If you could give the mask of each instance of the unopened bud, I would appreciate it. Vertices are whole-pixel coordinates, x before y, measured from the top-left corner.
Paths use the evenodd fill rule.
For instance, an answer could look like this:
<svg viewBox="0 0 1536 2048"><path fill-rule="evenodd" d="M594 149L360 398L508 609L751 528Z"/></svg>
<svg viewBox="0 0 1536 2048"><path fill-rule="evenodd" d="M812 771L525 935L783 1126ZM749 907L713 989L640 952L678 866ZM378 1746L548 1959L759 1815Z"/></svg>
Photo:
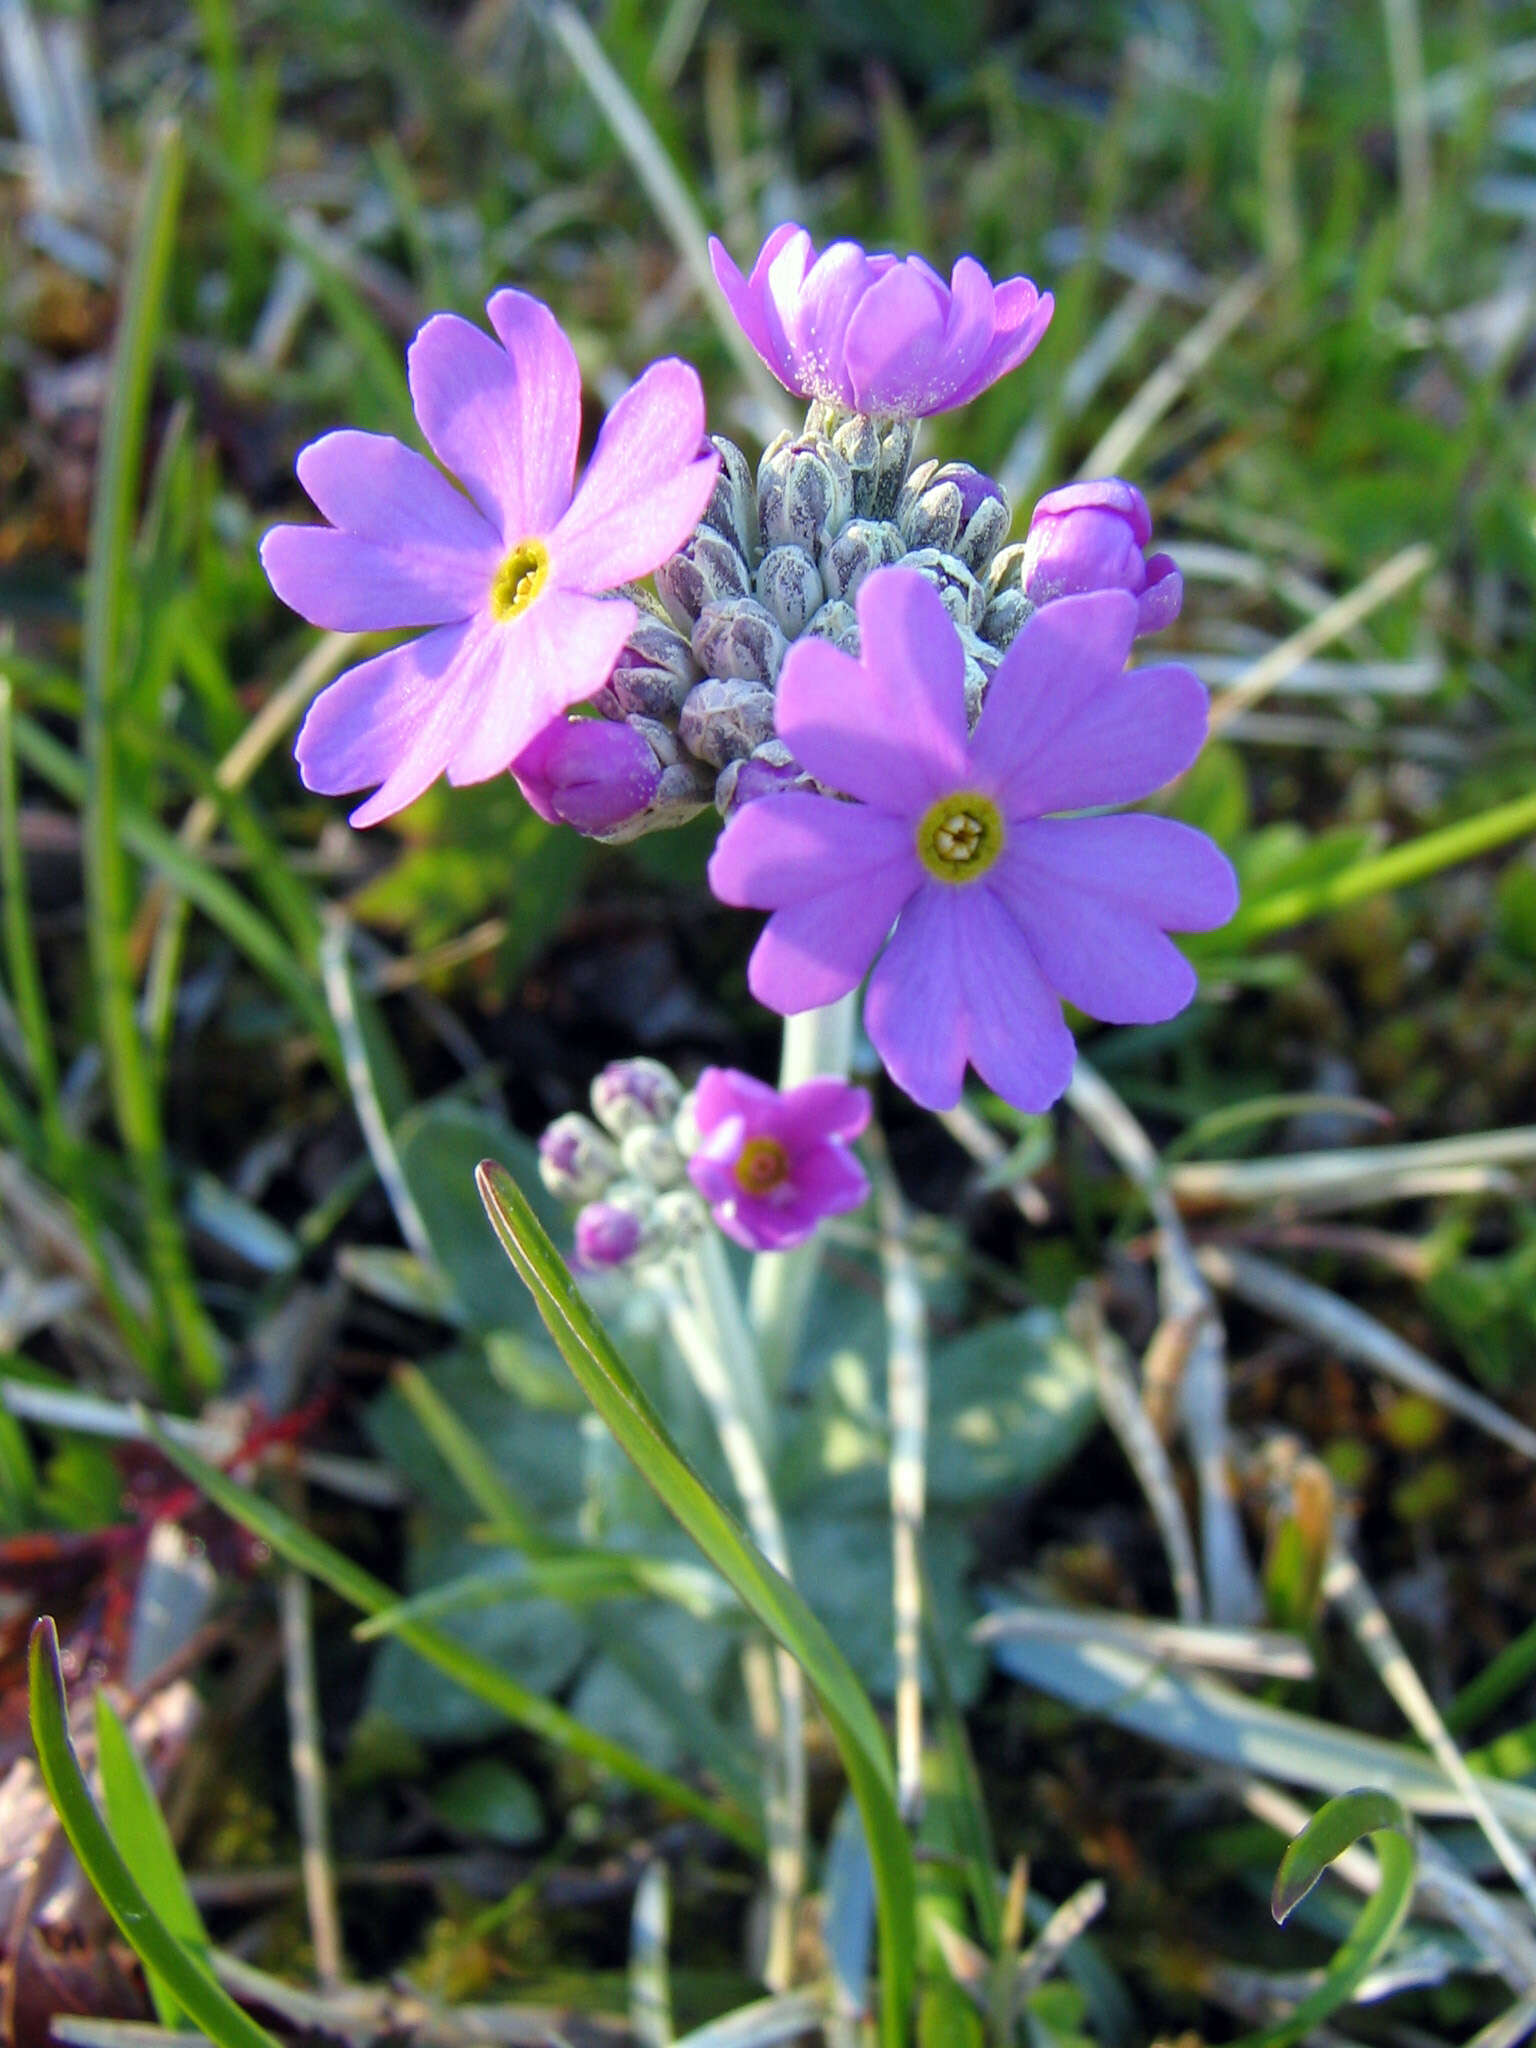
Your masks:
<svg viewBox="0 0 1536 2048"><path fill-rule="evenodd" d="M1023 589L1038 607L1069 595L1123 588L1137 600L1137 634L1159 631L1177 618L1182 602L1182 577L1171 557L1161 554L1147 557L1144 552L1151 535L1151 517L1141 492L1122 479L1110 478L1063 487L1042 497L1032 514L1022 568Z"/></svg>
<svg viewBox="0 0 1536 2048"><path fill-rule="evenodd" d="M721 459L721 467L702 521L730 541L749 566L755 563L761 548L756 507L756 495L751 466L741 449L724 436L712 435L711 440Z"/></svg>
<svg viewBox="0 0 1536 2048"><path fill-rule="evenodd" d="M657 1238L666 1242L671 1248L681 1250L699 1242L711 1227L709 1211L698 1195L690 1188L679 1188L661 1195L655 1205L654 1219Z"/></svg>
<svg viewBox="0 0 1536 2048"><path fill-rule="evenodd" d="M637 1129L670 1124L682 1099L682 1088L671 1070L659 1061L644 1056L612 1062L595 1077L590 1090L594 1113L611 1133L622 1140Z"/></svg>
<svg viewBox="0 0 1536 2048"><path fill-rule="evenodd" d="M982 575L1006 536L1012 513L998 484L968 464L929 462L919 466L908 478L897 507L897 520L911 549L934 548L958 558L975 574Z"/></svg>
<svg viewBox="0 0 1536 2048"><path fill-rule="evenodd" d="M654 1205L646 1192L629 1184L619 1184L607 1198L591 1202L580 1210L573 1226L577 1264L589 1270L613 1269L629 1263L646 1248L647 1240L654 1227Z"/></svg>
<svg viewBox="0 0 1536 2048"><path fill-rule="evenodd" d="M655 572L655 584L673 620L687 632L707 604L718 599L746 596L750 588L750 574L740 553L731 541L709 526L699 526L675 555L660 565Z"/></svg>
<svg viewBox="0 0 1536 2048"><path fill-rule="evenodd" d="M857 656L860 646L857 616L853 606L843 599L828 599L808 621L802 637L824 638L843 651Z"/></svg>
<svg viewBox="0 0 1536 2048"><path fill-rule="evenodd" d="M679 723L679 735L684 745L699 759L720 770L729 761L745 757L774 733L774 698L772 690L762 682L736 677L708 677L697 685L684 704Z"/></svg>
<svg viewBox="0 0 1536 2048"><path fill-rule="evenodd" d="M829 599L851 600L866 577L876 569L898 562L906 552L905 542L898 528L893 523L854 518L826 549L822 562L822 574Z"/></svg>
<svg viewBox="0 0 1536 2048"><path fill-rule="evenodd" d="M587 1202L602 1194L621 1169L619 1155L609 1138L586 1117L571 1111L555 1120L541 1135L538 1146L540 1174L549 1192L558 1200L571 1204Z"/></svg>
<svg viewBox="0 0 1536 2048"><path fill-rule="evenodd" d="M817 556L848 518L852 510L852 477L847 462L831 444L817 436L795 437L785 434L770 444L760 463L757 482L760 535L765 548L792 543Z"/></svg>
<svg viewBox="0 0 1536 2048"><path fill-rule="evenodd" d="M991 599L983 615L980 631L982 637L1000 651L1005 651L1036 608L1019 588L1005 588Z"/></svg>
<svg viewBox="0 0 1536 2048"><path fill-rule="evenodd" d="M593 701L604 716L638 715L664 722L674 722L688 691L700 677L686 638L665 621L644 613L626 642L602 692Z"/></svg>
<svg viewBox="0 0 1536 2048"><path fill-rule="evenodd" d="M746 803L796 787L810 787L811 779L780 740L774 738L766 741L749 756L726 763L715 784L715 804L722 817L728 818Z"/></svg>
<svg viewBox="0 0 1536 2048"><path fill-rule="evenodd" d="M911 461L917 422L895 416L846 415L833 406L818 406L813 408L809 424L827 436L849 465L852 478L853 510L857 516L876 519L891 518Z"/></svg>
<svg viewBox="0 0 1536 2048"><path fill-rule="evenodd" d="M627 1174L657 1189L672 1187L683 1175L683 1160L670 1133L657 1124L640 1125L626 1133L620 1147L622 1161Z"/></svg>
<svg viewBox="0 0 1536 2048"><path fill-rule="evenodd" d="M974 575L958 558L934 548L921 548L903 556L903 566L914 569L935 587L957 628L974 632L980 625L985 608L985 593Z"/></svg>
<svg viewBox="0 0 1536 2048"><path fill-rule="evenodd" d="M821 574L810 554L798 545L784 544L770 549L764 554L756 572L755 583L758 598L789 640L797 637L811 616L823 602L826 593Z"/></svg>
<svg viewBox="0 0 1536 2048"><path fill-rule="evenodd" d="M661 778L661 769L645 738L629 726L599 718L568 718L562 714L541 732L512 764L512 773L530 806L549 822L566 823L585 835L602 838L622 829L652 804Z"/></svg>
<svg viewBox="0 0 1536 2048"><path fill-rule="evenodd" d="M707 675L744 678L771 685L776 679L788 644L775 618L752 597L736 597L708 604L700 614L691 639L695 661Z"/></svg>

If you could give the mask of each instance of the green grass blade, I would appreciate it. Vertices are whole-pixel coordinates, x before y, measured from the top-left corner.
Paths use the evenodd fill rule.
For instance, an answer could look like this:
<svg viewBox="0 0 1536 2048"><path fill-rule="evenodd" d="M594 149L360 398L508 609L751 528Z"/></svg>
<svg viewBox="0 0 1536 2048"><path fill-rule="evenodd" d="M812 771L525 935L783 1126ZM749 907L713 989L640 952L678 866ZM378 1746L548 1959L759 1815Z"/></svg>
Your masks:
<svg viewBox="0 0 1536 2048"><path fill-rule="evenodd" d="M398 1632L404 1624L495 1606L517 1599L555 1599L576 1607L618 1600L662 1598L709 1620L739 1612L729 1590L702 1566L630 1553L573 1551L566 1554L521 1558L460 1576L408 1598L358 1623L352 1633L361 1642Z"/></svg>
<svg viewBox="0 0 1536 2048"><path fill-rule="evenodd" d="M92 512L84 623L82 750L85 762L82 849L92 979L116 1122L143 1200L146 1265L171 1353L157 1359L156 1381L168 1396L215 1389L222 1377L219 1343L199 1299L177 1212L150 1061L135 1012L135 985L129 946L130 882L119 818L117 711L125 693L124 627L131 541L151 380L173 247L183 168L179 130L167 123L156 135L130 258L102 428L102 440Z"/></svg>
<svg viewBox="0 0 1536 2048"><path fill-rule="evenodd" d="M754 1823L735 1808L714 1801L673 1776L650 1765L627 1748L589 1728L548 1699L534 1693L463 1644L425 1623L405 1620L393 1629L396 1639L468 1691L531 1732L668 1805L693 1815L752 1853L761 1853L762 1837ZM263 1540L274 1552L371 1617L400 1606L398 1595L294 1518L166 1434L146 1415L144 1433L224 1513Z"/></svg>
<svg viewBox="0 0 1536 2048"><path fill-rule="evenodd" d="M402 1365L392 1373L392 1381L423 1431L471 1503L517 1548L536 1556L547 1544L535 1518L528 1513L507 1487L483 1447L417 1365Z"/></svg>
<svg viewBox="0 0 1536 2048"><path fill-rule="evenodd" d="M202 1964L170 1930L149 1903L92 1800L69 1734L67 1705L55 1624L46 1616L33 1627L29 1655L30 1717L41 1773L71 1847L114 1922L153 1979L158 1977L187 2018L221 2048L278 2048L278 2044L225 1993Z"/></svg>
<svg viewBox="0 0 1536 2048"><path fill-rule="evenodd" d="M197 1953L207 1951L208 1936L185 1880L165 1819L130 1736L104 1689L96 1694L98 1762L108 1823L114 1838L140 1883L151 1906L171 1935ZM183 2008L159 1973L145 1965L149 1988L162 2025L173 2028L181 2023Z"/></svg>
<svg viewBox="0 0 1536 2048"><path fill-rule="evenodd" d="M791 1585L766 1562L744 1531L678 1452L660 1419L578 1291L564 1263L510 1174L492 1162L483 1162L476 1177L492 1225L578 1383L623 1449L674 1517L777 1641L799 1661L820 1698L863 1819L876 1883L882 1992L880 2026L885 2048L906 2048L915 1977L915 1872L911 1847L897 1809L893 1768L878 1719L858 1680L827 1632Z"/></svg>
<svg viewBox="0 0 1536 2048"><path fill-rule="evenodd" d="M1418 837L1315 883L1299 885L1256 900L1241 909L1223 936L1245 942L1278 932L1385 891L1427 879L1445 868L1480 856L1513 841L1536 834L1536 795L1527 795Z"/></svg>
<svg viewBox="0 0 1536 2048"><path fill-rule="evenodd" d="M1233 2048L1283 2048L1305 2037L1348 2002L1386 1952L1406 1917L1413 1893L1417 1859L1411 1820L1394 1797L1378 1790L1366 1789L1344 1794L1328 1802L1288 1847L1279 1867L1273 1897L1274 1918L1282 1922L1342 1852L1367 1834L1375 1837L1381 1880L1326 1970L1323 1981L1280 2023L1244 2038Z"/></svg>

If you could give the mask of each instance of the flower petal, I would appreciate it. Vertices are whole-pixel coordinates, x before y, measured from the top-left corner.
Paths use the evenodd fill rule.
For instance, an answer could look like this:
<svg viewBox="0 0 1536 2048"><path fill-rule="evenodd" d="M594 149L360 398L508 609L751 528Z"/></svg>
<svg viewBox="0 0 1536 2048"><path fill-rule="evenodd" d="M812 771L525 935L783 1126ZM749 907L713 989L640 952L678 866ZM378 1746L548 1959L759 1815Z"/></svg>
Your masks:
<svg viewBox="0 0 1536 2048"><path fill-rule="evenodd" d="M609 412L575 499L551 538L552 569L562 585L595 594L649 573L681 546L698 522L711 496L720 457L705 439L703 393L696 371L676 358L653 363Z"/></svg>
<svg viewBox="0 0 1536 2048"><path fill-rule="evenodd" d="M954 1107L960 1098L969 1041L959 959L958 889L931 882L921 889L903 911L896 932L871 977L864 1008L865 1027L886 1068L900 1087L922 1106L936 1111Z"/></svg>
<svg viewBox="0 0 1536 2048"><path fill-rule="evenodd" d="M1208 699L1193 672L1173 664L1122 672L1137 625L1137 601L1124 591L1101 591L1057 600L1038 609L1021 630L994 677L972 747L978 759L986 763L1007 815L1016 818L1139 800L1180 774L1196 756L1205 736Z"/></svg>
<svg viewBox="0 0 1536 2048"><path fill-rule="evenodd" d="M867 1090L830 1076L818 1076L793 1088L776 1100L772 1131L792 1152L834 1138L848 1141L857 1138L868 1125L872 1106Z"/></svg>
<svg viewBox="0 0 1536 2048"><path fill-rule="evenodd" d="M737 1069L723 1069L711 1066L701 1072L694 1096L694 1121L700 1133L706 1137L733 1118L741 1126L734 1134L728 1153L709 1145L710 1156L735 1158L745 1135L744 1115L749 1112L758 1117L765 1115L775 1108L779 1100L778 1092L764 1082Z"/></svg>
<svg viewBox="0 0 1536 2048"><path fill-rule="evenodd" d="M355 666L338 676L312 703L294 748L305 786L330 795L379 784L376 794L351 815L354 825L372 824L409 804L442 773L475 703L464 652L473 639L474 621L436 630Z"/></svg>
<svg viewBox="0 0 1536 2048"><path fill-rule="evenodd" d="M958 892L959 968L968 1022L970 1060L985 1083L1017 1108L1034 1114L1045 1110L1059 1097L1070 1079L1076 1054L1075 1042L1031 944L1000 897L985 883Z"/></svg>
<svg viewBox="0 0 1536 2048"><path fill-rule="evenodd" d="M782 336L771 336L765 315L766 277L781 248L798 239L803 245L801 275L810 257L811 241L807 232L795 223L786 223L774 229L762 247L749 278L745 278L719 239L711 236L708 246L711 264L717 282L739 326L764 363L781 382L785 382L785 363L781 346Z"/></svg>
<svg viewBox="0 0 1536 2048"><path fill-rule="evenodd" d="M862 409L898 412L919 417L947 409L956 402L955 393L968 386L986 354L995 329L994 290L985 269L968 256L955 264L949 288L914 257L882 280L868 293L848 334L848 360Z"/></svg>
<svg viewBox="0 0 1536 2048"><path fill-rule="evenodd" d="M334 526L380 546L429 548L476 559L487 582L502 555L500 534L427 458L391 437L346 428L326 434L301 450L295 463L299 481L322 515Z"/></svg>
<svg viewBox="0 0 1536 2048"><path fill-rule="evenodd" d="M460 786L481 781L506 770L560 712L594 694L606 681L639 614L630 600L598 600L556 588L543 592L524 613L500 623L485 614L485 628L470 658L476 663L480 701L475 721L463 734L448 765L449 781Z"/></svg>
<svg viewBox="0 0 1536 2048"><path fill-rule="evenodd" d="M776 324L785 337L792 388L805 394L846 405L854 402L854 389L848 372L846 343L851 320L877 276L865 251L853 241L831 243L800 277L795 276L799 250L785 252L768 272L770 332Z"/></svg>
<svg viewBox="0 0 1536 2048"><path fill-rule="evenodd" d="M768 796L735 812L718 839L708 867L710 885L718 900L740 907L776 910L851 883L862 884L880 869L893 868L908 891L922 879L913 840L901 823L875 810L806 791L791 790Z"/></svg>
<svg viewBox="0 0 1536 2048"><path fill-rule="evenodd" d="M434 453L460 481L509 547L547 531L567 501L580 417L580 392L568 343L545 308L541 319L525 311L535 303L515 294L522 307L500 307L501 318L518 340L518 358L478 327L454 314L436 314L423 325L407 352L408 380L417 417Z"/></svg>
<svg viewBox="0 0 1536 2048"><path fill-rule="evenodd" d="M496 560L461 556L443 549L412 546L384 547L329 526L284 525L270 529L260 545L261 564L278 597L311 624L335 631L369 631L440 625L464 620L483 604Z"/></svg>
<svg viewBox="0 0 1536 2048"><path fill-rule="evenodd" d="M748 982L755 999L781 1014L793 1014L838 1000L859 984L914 888L913 876L900 867L888 866L774 911L749 960ZM786 798L764 798L764 804L777 804Z"/></svg>
<svg viewBox="0 0 1536 2048"><path fill-rule="evenodd" d="M958 634L935 589L914 571L893 567L875 571L860 587L856 600L862 647L858 662L818 639L804 638L792 644L780 674L775 707L776 731L795 757L819 779L909 823L938 796L966 786L971 777L964 700L964 658Z"/></svg>
<svg viewBox="0 0 1536 2048"><path fill-rule="evenodd" d="M869 1181L857 1159L841 1145L828 1143L817 1146L795 1162L793 1183L799 1206L806 1208L816 1217L845 1213L861 1204L869 1194Z"/></svg>
<svg viewBox="0 0 1536 2048"><path fill-rule="evenodd" d="M1055 309L1051 293L1039 294L1031 280L1017 276L997 284L994 294L995 333L984 355L969 376L957 386L949 403L954 407L967 402L1022 363L1031 354L1045 334Z"/></svg>
<svg viewBox="0 0 1536 2048"><path fill-rule="evenodd" d="M1019 887L1048 902L1079 893L1098 894L1167 931L1215 930L1228 921L1238 906L1238 886L1230 861L1206 835L1177 821L1141 812L1111 817L1038 820L1015 825L995 874L1000 886L1011 888L1013 876L1019 876Z"/></svg>

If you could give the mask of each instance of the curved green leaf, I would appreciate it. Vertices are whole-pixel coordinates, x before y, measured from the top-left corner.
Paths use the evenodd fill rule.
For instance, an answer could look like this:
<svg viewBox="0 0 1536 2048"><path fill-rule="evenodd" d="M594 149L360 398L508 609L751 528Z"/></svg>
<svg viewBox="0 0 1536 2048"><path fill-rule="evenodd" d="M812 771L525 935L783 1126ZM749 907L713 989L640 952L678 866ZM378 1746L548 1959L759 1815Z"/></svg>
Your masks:
<svg viewBox="0 0 1536 2048"><path fill-rule="evenodd" d="M1272 1901L1274 1916L1281 1924L1344 1850L1368 1834L1375 1837L1380 1869L1380 1885L1367 1899L1348 1938L1338 1948L1319 1985L1282 2022L1244 2038L1235 2048L1288 2048L1353 1999L1359 1987L1386 1952L1405 1919L1412 1897L1416 1868L1413 1822L1395 1796L1367 1787L1338 1796L1322 1807L1286 1850L1277 1874Z"/></svg>
<svg viewBox="0 0 1536 2048"><path fill-rule="evenodd" d="M133 1741L104 1689L96 1693L97 1757L110 1833L142 1883L149 1902L171 1934L200 1958L209 1946L205 1927L189 1890L165 1818ZM181 2008L163 1979L146 1965L149 1989L162 2025L172 2029L180 2023Z"/></svg>
<svg viewBox="0 0 1536 2048"><path fill-rule="evenodd" d="M527 1200L505 1169L488 1160L479 1167L476 1180L492 1226L582 1390L658 1497L771 1634L801 1663L830 1724L864 1822L875 1877L880 1935L881 2037L887 2048L907 2048L915 1972L915 1875L912 1850L897 1808L891 1760L876 1713L845 1658L794 1588L768 1564L732 1515L691 1469L583 1297Z"/></svg>
<svg viewBox="0 0 1536 2048"><path fill-rule="evenodd" d="M278 2048L278 2043L228 1996L200 1961L167 1928L148 1903L94 1804L70 1737L66 1696L54 1621L44 1616L33 1627L29 1651L30 1723L42 1775L72 1849L110 1915L153 1979L158 1979L188 2018L221 2048Z"/></svg>

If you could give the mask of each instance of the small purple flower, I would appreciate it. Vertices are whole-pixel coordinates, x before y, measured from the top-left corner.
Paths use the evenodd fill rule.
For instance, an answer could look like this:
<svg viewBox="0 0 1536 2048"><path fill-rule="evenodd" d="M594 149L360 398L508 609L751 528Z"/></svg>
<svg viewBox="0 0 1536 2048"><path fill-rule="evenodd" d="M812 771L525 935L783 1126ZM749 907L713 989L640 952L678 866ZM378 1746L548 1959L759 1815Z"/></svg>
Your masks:
<svg viewBox="0 0 1536 2048"><path fill-rule="evenodd" d="M728 822L710 862L710 883L721 901L773 912L750 958L749 983L758 1000L786 1015L832 1002L853 990L877 956L863 1012L869 1037L897 1083L925 1108L947 1109L959 1100L967 1059L996 1093L1027 1112L1044 1110L1067 1086L1076 1052L1058 997L1107 1022L1155 1022L1175 1015L1195 994L1196 975L1164 933L1213 929L1231 917L1238 897L1230 863L1201 832L1154 815L1057 816L1140 800L1188 767L1205 737L1207 694L1190 670L1170 665L1124 672L1137 624L1136 602L1122 590L1065 598L1034 613L997 667L975 734L968 734L963 644L936 591L912 570L877 570L858 592L861 659L804 638L790 649L778 685L778 732L813 777L855 801L795 790L744 807Z"/></svg>
<svg viewBox="0 0 1536 2048"><path fill-rule="evenodd" d="M579 1268L590 1270L610 1269L627 1263L641 1247L645 1232L643 1220L635 1209L602 1199L590 1202L578 1212L574 1227L575 1252Z"/></svg>
<svg viewBox="0 0 1536 2048"><path fill-rule="evenodd" d="M701 1076L694 1102L694 1119L701 1141L688 1162L689 1177L710 1205L718 1226L733 1240L751 1250L785 1251L809 1239L821 1218L855 1208L868 1196L868 1178L846 1147L868 1124L871 1103L867 1091L832 1078L814 1078L783 1094L736 1069L707 1068Z"/></svg>
<svg viewBox="0 0 1536 2048"><path fill-rule="evenodd" d="M791 222L773 230L746 279L718 240L711 238L710 253L715 276L748 340L774 376L792 392L861 413L922 417L963 405L1024 360L1039 342L1052 316L1053 299L1020 276L994 286L985 268L968 256L958 259L948 285L920 258L868 253L851 241L833 242L818 258L808 232Z"/></svg>
<svg viewBox="0 0 1536 2048"><path fill-rule="evenodd" d="M630 599L602 596L654 569L685 540L709 500L720 459L704 440L703 400L697 373L675 358L652 364L609 413L578 492L572 488L581 423L581 383L574 351L549 310L527 294L504 289L487 303L495 338L457 315L437 314L421 327L407 354L412 401L425 438L460 490L423 456L390 437L348 430L327 434L299 453L298 478L330 525L278 526L262 542L262 562L277 594L311 623L334 630L433 629L345 671L313 703L295 748L305 785L328 794L380 785L352 815L354 826L372 824L407 806L443 772L459 786L503 773L557 714L601 688L639 614Z"/></svg>
<svg viewBox="0 0 1536 2048"><path fill-rule="evenodd" d="M514 760L510 769L530 806L549 823L565 823L585 835L600 837L620 828L646 810L655 798L661 781L661 767L645 738L626 723L594 718L566 718L563 714L551 722Z"/></svg>
<svg viewBox="0 0 1536 2048"><path fill-rule="evenodd" d="M1108 589L1123 589L1137 599L1137 635L1159 631L1176 620L1182 603L1182 576L1170 555L1144 556L1151 533L1151 517L1141 492L1125 480L1113 478L1068 485L1046 494L1033 509L1022 565L1023 590L1037 607L1067 596Z"/></svg>

